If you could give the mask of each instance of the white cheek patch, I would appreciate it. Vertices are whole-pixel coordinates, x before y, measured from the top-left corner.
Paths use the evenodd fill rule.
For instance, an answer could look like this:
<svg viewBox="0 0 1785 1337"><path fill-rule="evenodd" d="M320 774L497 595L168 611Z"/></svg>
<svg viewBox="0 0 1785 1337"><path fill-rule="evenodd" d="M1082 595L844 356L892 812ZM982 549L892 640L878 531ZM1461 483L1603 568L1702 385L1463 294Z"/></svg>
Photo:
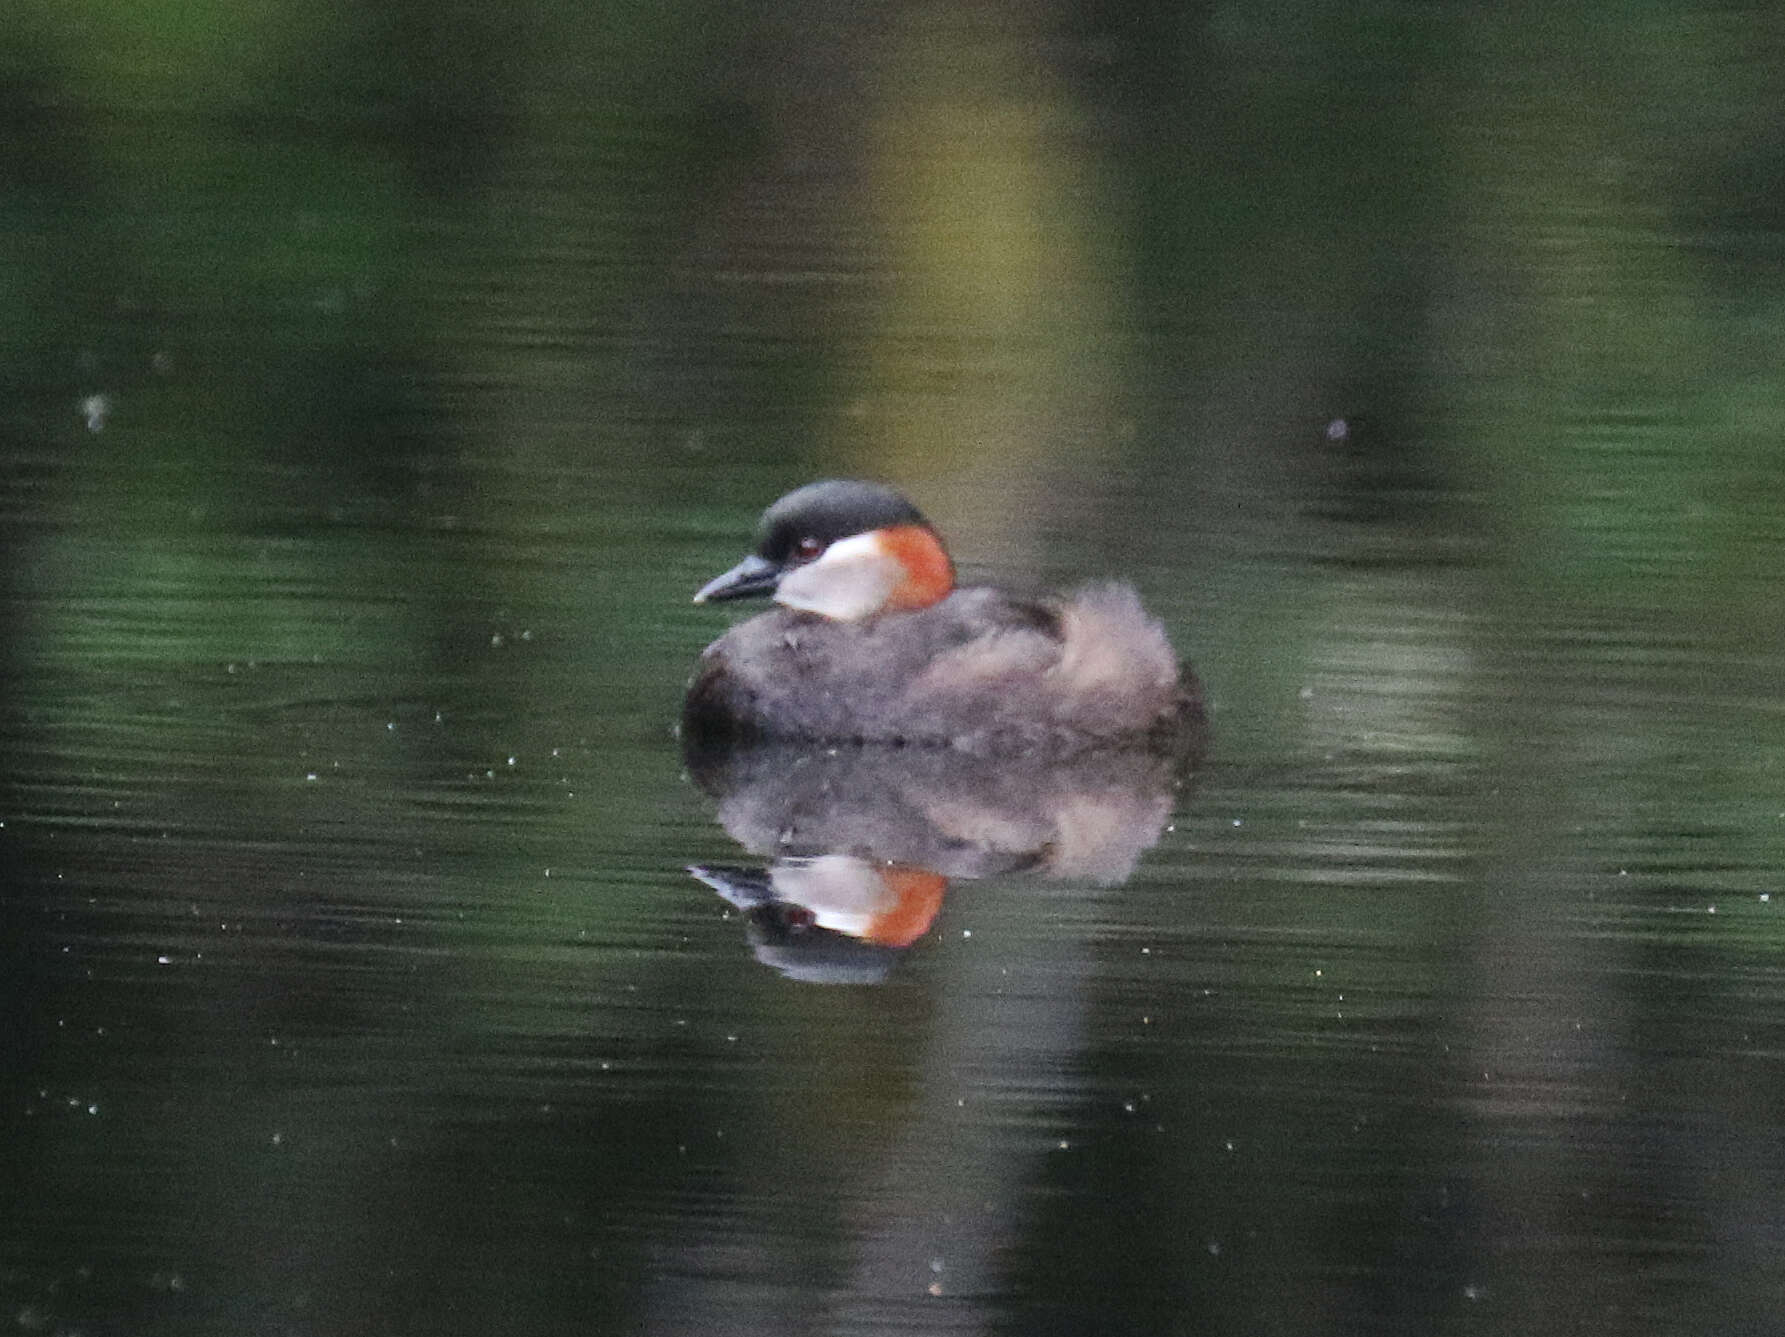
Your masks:
<svg viewBox="0 0 1785 1337"><path fill-rule="evenodd" d="M839 620L856 620L881 610L902 576L895 558L885 550L875 533L855 535L833 543L814 561L781 577L773 598L782 605Z"/></svg>

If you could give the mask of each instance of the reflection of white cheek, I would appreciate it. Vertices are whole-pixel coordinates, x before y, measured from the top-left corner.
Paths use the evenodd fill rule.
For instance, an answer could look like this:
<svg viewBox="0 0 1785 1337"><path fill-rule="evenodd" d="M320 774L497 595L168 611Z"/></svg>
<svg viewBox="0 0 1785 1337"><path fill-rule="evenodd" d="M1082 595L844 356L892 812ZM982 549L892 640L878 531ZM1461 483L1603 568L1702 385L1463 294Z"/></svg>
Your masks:
<svg viewBox="0 0 1785 1337"><path fill-rule="evenodd" d="M809 909L817 925L853 936L862 936L876 917L887 909L892 898L884 880L870 864L852 856L828 855L805 859L787 859L771 870L771 878L778 897Z"/></svg>
<svg viewBox="0 0 1785 1337"><path fill-rule="evenodd" d="M785 574L776 586L775 600L785 606L841 620L862 618L881 609L895 587L898 574L894 563L873 534L852 536L831 545L816 561Z"/></svg>

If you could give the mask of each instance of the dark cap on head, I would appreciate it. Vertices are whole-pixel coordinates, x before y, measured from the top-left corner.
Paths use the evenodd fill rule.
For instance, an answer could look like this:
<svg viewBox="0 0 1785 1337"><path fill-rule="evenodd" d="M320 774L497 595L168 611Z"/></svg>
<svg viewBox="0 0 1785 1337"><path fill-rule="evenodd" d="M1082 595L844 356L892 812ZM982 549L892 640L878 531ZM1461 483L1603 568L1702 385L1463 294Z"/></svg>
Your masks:
<svg viewBox="0 0 1785 1337"><path fill-rule="evenodd" d="M825 545L850 536L894 525L929 524L915 506L895 490L878 484L852 480L824 480L805 485L781 497L766 510L758 526L756 554L771 562L780 564L792 557L803 540L814 539Z"/></svg>
<svg viewBox="0 0 1785 1337"><path fill-rule="evenodd" d="M782 575L790 568L800 565L841 539L891 526L916 525L930 528L925 518L908 500L890 487L853 480L825 480L805 485L781 497L765 511L758 526L755 550L734 568L706 584L695 596L696 603L725 601L773 594Z"/></svg>

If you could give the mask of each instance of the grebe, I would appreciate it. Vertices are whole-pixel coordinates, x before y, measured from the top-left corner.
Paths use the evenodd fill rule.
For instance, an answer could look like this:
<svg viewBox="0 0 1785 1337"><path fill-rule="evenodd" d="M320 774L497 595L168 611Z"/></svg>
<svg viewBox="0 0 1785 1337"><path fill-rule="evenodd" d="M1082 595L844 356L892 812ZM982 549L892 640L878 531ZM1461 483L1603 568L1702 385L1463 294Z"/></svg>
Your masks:
<svg viewBox="0 0 1785 1337"><path fill-rule="evenodd" d="M704 650L683 708L683 739L695 746L764 740L957 748L975 754L1063 756L1105 746L1175 750L1203 720L1199 684L1187 667L1181 669L1161 625L1145 613L1131 586L1099 583L1058 599L1029 599L990 587L955 588L953 566L937 532L907 499L891 489L867 482L828 480L801 487L773 503L761 518L755 551L697 592L696 604L768 596L781 606L733 628Z"/></svg>

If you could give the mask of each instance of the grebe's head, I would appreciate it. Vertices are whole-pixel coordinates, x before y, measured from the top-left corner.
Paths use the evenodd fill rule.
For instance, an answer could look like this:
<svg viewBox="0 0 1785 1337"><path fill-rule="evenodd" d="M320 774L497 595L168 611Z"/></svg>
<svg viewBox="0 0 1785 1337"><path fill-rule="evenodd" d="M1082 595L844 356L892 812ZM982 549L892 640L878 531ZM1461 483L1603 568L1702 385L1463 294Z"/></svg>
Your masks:
<svg viewBox="0 0 1785 1337"><path fill-rule="evenodd" d="M783 605L840 620L858 620L886 610L923 608L942 599L953 590L953 567L937 533L910 502L890 488L858 481L829 480L810 484L785 495L768 508L759 524L756 550L736 566L707 584L694 597L694 603L770 596Z"/></svg>

